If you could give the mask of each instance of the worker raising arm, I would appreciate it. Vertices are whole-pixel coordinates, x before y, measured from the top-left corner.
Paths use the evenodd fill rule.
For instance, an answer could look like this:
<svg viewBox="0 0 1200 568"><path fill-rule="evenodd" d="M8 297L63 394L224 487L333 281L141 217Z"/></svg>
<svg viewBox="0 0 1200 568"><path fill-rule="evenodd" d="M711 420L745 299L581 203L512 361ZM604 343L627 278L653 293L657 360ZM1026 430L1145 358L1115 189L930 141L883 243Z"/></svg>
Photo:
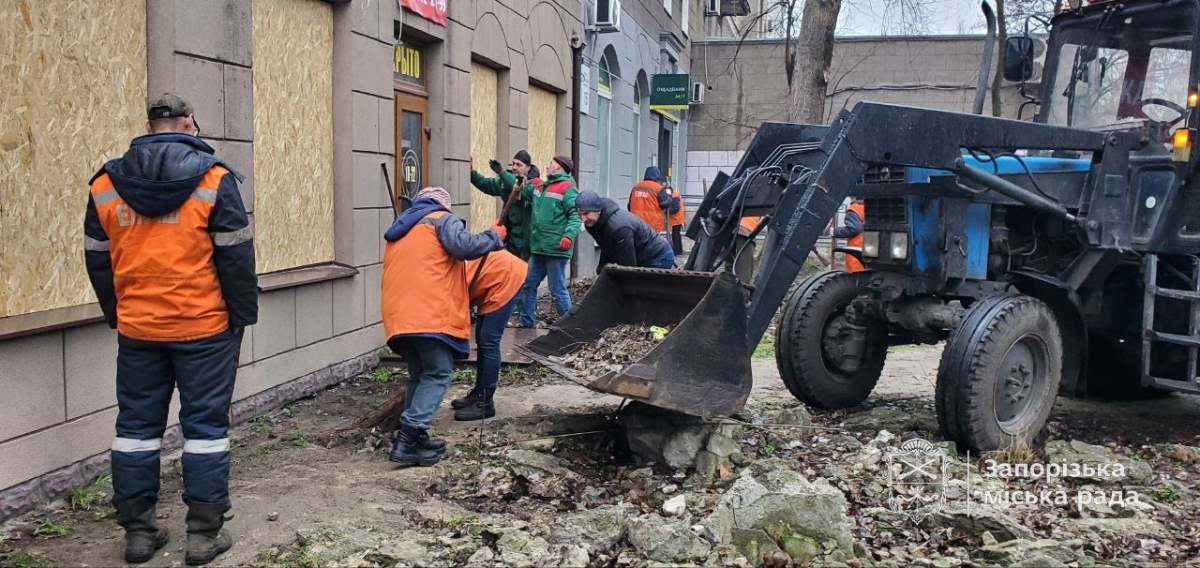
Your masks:
<svg viewBox="0 0 1200 568"><path fill-rule="evenodd" d="M407 405L401 416L400 431L390 455L391 462L427 466L437 463L444 453L445 443L428 436L428 429L448 387L454 359L465 359L469 353L470 324L467 275L463 260L475 259L503 247L504 227L494 227L478 234L469 234L461 220L450 212L450 196L443 188L427 187L419 192L410 207L401 214L386 232L381 303L382 317L388 346L405 360L409 371Z"/></svg>

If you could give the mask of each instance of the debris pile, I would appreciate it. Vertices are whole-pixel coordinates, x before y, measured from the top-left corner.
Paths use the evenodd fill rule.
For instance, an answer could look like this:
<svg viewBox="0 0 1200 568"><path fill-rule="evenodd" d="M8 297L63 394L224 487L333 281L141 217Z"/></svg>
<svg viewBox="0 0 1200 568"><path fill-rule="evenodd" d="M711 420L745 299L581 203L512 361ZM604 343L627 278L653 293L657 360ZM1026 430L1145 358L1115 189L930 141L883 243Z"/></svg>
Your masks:
<svg viewBox="0 0 1200 568"><path fill-rule="evenodd" d="M589 379L601 377L611 372L618 373L647 354L670 333L671 327L628 325L620 325L604 330L598 339L585 343L575 351L563 357L562 361L564 366L575 371L582 377Z"/></svg>
<svg viewBox="0 0 1200 568"><path fill-rule="evenodd" d="M552 296L547 292L543 292L538 296L537 315L537 319L539 323L548 325L556 321L559 317L556 310ZM595 281L595 277L589 277L576 280L568 285L568 292L572 303L580 302Z"/></svg>

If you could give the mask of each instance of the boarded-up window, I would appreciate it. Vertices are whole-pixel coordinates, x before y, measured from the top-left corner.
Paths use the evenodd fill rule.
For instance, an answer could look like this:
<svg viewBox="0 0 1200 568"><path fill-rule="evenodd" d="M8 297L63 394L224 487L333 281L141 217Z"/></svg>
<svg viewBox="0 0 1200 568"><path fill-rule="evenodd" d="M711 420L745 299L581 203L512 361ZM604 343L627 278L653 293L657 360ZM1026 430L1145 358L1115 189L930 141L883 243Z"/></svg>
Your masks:
<svg viewBox="0 0 1200 568"><path fill-rule="evenodd" d="M556 153L557 127L556 122L558 109L557 104L557 95L547 90L531 86L529 93L529 111L528 150L534 162L542 172L544 178L547 175L544 170Z"/></svg>
<svg viewBox="0 0 1200 568"><path fill-rule="evenodd" d="M10 316L95 302L83 263L83 220L88 197L88 181L106 160L120 156L132 138L144 133L146 93L145 3L140 0L0 0L0 135L0 317Z"/></svg>
<svg viewBox="0 0 1200 568"><path fill-rule="evenodd" d="M498 121L498 75L494 70L477 63L472 63L470 75L471 83L471 118L470 123L471 155L475 168L489 176L494 175L488 167L489 160L497 159ZM470 213L469 226L472 232L478 232L486 229L497 216L497 198L472 190L470 194Z"/></svg>
<svg viewBox="0 0 1200 568"><path fill-rule="evenodd" d="M332 10L329 4L315 0L271 0L267 2L255 2L253 12L254 186L255 237L258 272L269 272L330 261L334 259L332 112Z"/></svg>

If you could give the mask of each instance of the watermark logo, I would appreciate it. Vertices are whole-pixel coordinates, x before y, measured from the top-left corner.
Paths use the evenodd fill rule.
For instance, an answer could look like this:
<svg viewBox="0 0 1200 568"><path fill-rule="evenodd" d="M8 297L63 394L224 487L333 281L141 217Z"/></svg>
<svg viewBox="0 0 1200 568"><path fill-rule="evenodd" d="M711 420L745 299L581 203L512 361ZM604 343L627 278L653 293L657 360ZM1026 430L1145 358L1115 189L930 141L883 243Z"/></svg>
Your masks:
<svg viewBox="0 0 1200 568"><path fill-rule="evenodd" d="M888 502L892 510L908 515L914 522L920 522L925 516L938 511L946 504L945 483L949 480L948 471L948 458L944 451L921 439L913 439L905 442L897 449L890 450L886 456L890 496Z"/></svg>

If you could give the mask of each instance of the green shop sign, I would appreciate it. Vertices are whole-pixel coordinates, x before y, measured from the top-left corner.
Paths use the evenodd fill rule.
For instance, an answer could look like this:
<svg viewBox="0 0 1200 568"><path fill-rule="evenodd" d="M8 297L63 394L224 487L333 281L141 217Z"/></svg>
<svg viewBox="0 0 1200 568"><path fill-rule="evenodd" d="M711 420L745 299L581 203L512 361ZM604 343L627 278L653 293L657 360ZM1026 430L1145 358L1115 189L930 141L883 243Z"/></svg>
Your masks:
<svg viewBox="0 0 1200 568"><path fill-rule="evenodd" d="M687 110L689 102L690 76L686 74L656 74L652 78L650 110Z"/></svg>

